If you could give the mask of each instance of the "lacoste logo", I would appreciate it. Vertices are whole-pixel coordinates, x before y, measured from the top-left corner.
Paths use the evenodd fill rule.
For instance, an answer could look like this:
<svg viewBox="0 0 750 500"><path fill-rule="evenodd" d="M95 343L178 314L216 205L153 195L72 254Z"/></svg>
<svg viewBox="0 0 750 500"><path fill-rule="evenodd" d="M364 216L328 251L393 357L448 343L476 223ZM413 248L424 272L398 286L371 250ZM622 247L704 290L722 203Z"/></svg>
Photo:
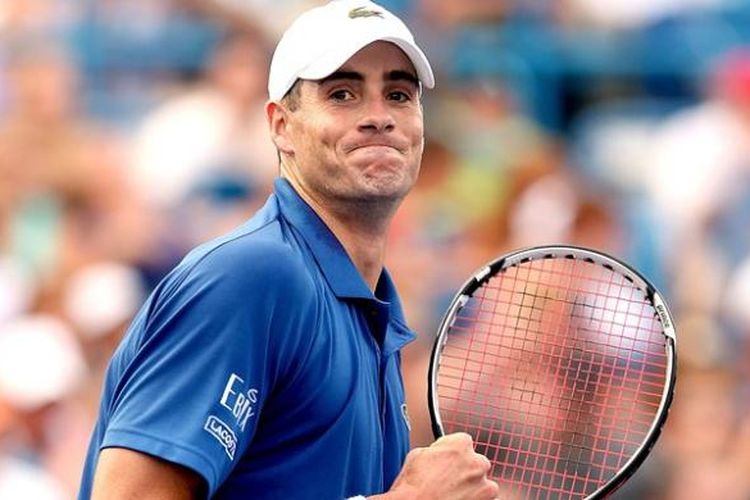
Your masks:
<svg viewBox="0 0 750 500"><path fill-rule="evenodd" d="M228 425L214 415L210 415L204 425L204 429L215 438L218 440L231 460L234 459L237 443L237 437Z"/></svg>
<svg viewBox="0 0 750 500"><path fill-rule="evenodd" d="M376 17L383 18L382 12L374 10L369 10L365 7L358 7L350 11L348 15L351 19L360 18Z"/></svg>

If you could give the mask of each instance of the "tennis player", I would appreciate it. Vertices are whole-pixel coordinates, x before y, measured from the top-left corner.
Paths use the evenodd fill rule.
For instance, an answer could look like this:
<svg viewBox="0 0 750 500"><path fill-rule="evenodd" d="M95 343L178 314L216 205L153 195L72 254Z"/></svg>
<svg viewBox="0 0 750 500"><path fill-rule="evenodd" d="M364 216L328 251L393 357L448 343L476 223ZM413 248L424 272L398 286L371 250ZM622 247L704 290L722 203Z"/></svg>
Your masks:
<svg viewBox="0 0 750 500"><path fill-rule="evenodd" d="M281 160L274 192L260 211L235 231L195 249L159 284L138 314L108 367L99 416L83 473L79 499L181 499L210 497L224 499L340 499L373 495L386 499L494 499L499 486L488 479L489 461L476 453L467 434L448 435L427 448L409 450L409 426L400 369L400 349L415 337L405 322L396 290L383 264L388 226L399 204L416 182L423 148L422 89L435 86L429 62L402 21L377 4L362 0L337 0L302 14L285 33L274 52L269 79L268 123Z"/></svg>

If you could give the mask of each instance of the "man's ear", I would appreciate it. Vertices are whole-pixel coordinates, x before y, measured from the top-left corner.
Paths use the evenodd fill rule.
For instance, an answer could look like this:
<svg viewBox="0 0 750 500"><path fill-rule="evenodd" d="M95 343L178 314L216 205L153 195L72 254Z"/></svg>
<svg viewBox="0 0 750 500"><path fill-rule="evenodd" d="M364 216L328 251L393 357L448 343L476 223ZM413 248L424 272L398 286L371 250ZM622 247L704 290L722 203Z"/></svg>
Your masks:
<svg viewBox="0 0 750 500"><path fill-rule="evenodd" d="M271 138L279 152L283 154L292 155L294 152L293 144L289 138L288 127L289 110L277 102L273 101L269 101L266 105L266 114Z"/></svg>

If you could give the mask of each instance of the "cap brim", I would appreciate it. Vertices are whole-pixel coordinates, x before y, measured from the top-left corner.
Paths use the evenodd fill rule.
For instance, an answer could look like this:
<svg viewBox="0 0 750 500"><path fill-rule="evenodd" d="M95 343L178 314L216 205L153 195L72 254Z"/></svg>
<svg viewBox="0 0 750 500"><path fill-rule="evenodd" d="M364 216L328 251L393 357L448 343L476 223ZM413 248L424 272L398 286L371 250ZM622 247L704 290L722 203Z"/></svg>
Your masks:
<svg viewBox="0 0 750 500"><path fill-rule="evenodd" d="M434 74L426 56L421 49L414 44L399 37L363 37L353 43L349 43L329 52L299 73L299 79L320 80L330 75L342 66L359 51L368 45L377 41L383 41L390 42L398 46L407 56L411 61L423 86L430 89L434 87L435 83Z"/></svg>

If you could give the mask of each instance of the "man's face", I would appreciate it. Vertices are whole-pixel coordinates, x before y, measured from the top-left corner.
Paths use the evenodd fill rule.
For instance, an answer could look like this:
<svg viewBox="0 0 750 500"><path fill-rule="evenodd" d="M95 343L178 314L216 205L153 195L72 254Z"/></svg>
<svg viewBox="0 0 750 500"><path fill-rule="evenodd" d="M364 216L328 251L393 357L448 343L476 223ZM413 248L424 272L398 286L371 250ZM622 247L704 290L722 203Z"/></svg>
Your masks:
<svg viewBox="0 0 750 500"><path fill-rule="evenodd" d="M322 202L357 202L400 201L415 183L423 149L423 117L416 73L408 57L394 44L376 41L359 51L334 73L321 81L299 81L299 107L289 114L286 131L293 168L286 174L310 196Z"/></svg>

